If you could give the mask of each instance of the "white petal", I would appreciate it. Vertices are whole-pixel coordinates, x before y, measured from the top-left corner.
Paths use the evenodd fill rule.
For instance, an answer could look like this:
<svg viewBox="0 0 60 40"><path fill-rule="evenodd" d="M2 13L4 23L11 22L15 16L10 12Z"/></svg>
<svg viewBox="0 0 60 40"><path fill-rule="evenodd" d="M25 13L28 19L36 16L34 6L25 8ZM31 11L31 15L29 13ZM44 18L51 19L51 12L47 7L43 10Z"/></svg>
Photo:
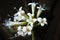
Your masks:
<svg viewBox="0 0 60 40"><path fill-rule="evenodd" d="M21 35L21 33L19 32L16 33L19 35Z"/></svg>
<svg viewBox="0 0 60 40"><path fill-rule="evenodd" d="M24 32L23 35L26 36L27 32Z"/></svg>
<svg viewBox="0 0 60 40"><path fill-rule="evenodd" d="M19 16L21 16L21 12L18 11L17 14Z"/></svg>
<svg viewBox="0 0 60 40"><path fill-rule="evenodd" d="M18 12L13 15L16 16L16 17L21 15L21 12L18 11Z"/></svg>
<svg viewBox="0 0 60 40"><path fill-rule="evenodd" d="M19 10L22 10L22 7L20 7Z"/></svg>
<svg viewBox="0 0 60 40"><path fill-rule="evenodd" d="M14 17L14 18L15 23L18 19L18 17Z"/></svg>
<svg viewBox="0 0 60 40"><path fill-rule="evenodd" d="M40 7L37 7L38 10Z"/></svg>
<svg viewBox="0 0 60 40"><path fill-rule="evenodd" d="M28 3L28 5L31 5L33 3Z"/></svg>
<svg viewBox="0 0 60 40"><path fill-rule="evenodd" d="M33 21L36 22L37 20L38 19L34 18Z"/></svg>
<svg viewBox="0 0 60 40"><path fill-rule="evenodd" d="M32 19L32 14L31 13L27 13L27 14L29 17L29 19Z"/></svg>
<svg viewBox="0 0 60 40"><path fill-rule="evenodd" d="M48 24L46 21L45 24Z"/></svg>
<svg viewBox="0 0 60 40"><path fill-rule="evenodd" d="M31 16L31 13L27 13L28 16Z"/></svg>
<svg viewBox="0 0 60 40"><path fill-rule="evenodd" d="M23 33L24 32L17 32L18 36L20 36L18 35L24 36Z"/></svg>
<svg viewBox="0 0 60 40"><path fill-rule="evenodd" d="M28 26L28 29L31 30L32 30L33 27L32 26Z"/></svg>
<svg viewBox="0 0 60 40"><path fill-rule="evenodd" d="M17 27L17 30L20 31L21 30L21 26Z"/></svg>
<svg viewBox="0 0 60 40"><path fill-rule="evenodd" d="M37 9L41 9L41 4L38 8L37 6Z"/></svg>
<svg viewBox="0 0 60 40"><path fill-rule="evenodd" d="M45 22L48 20L45 18L41 19Z"/></svg>
<svg viewBox="0 0 60 40"><path fill-rule="evenodd" d="M33 34L30 32L32 31L28 32L28 36L29 35Z"/></svg>
<svg viewBox="0 0 60 40"><path fill-rule="evenodd" d="M15 34L15 37L17 37L17 34Z"/></svg>
<svg viewBox="0 0 60 40"><path fill-rule="evenodd" d="M40 22L41 22L42 18L38 18L37 21Z"/></svg>
<svg viewBox="0 0 60 40"><path fill-rule="evenodd" d="M23 27L23 32L26 32L26 27Z"/></svg>
<svg viewBox="0 0 60 40"><path fill-rule="evenodd" d="M28 3L28 5L30 5L37 6L35 5L39 3L37 3Z"/></svg>
<svg viewBox="0 0 60 40"><path fill-rule="evenodd" d="M24 14L25 12L26 11L22 10L21 13Z"/></svg>
<svg viewBox="0 0 60 40"><path fill-rule="evenodd" d="M21 35L20 32L17 32L18 35Z"/></svg>
<svg viewBox="0 0 60 40"><path fill-rule="evenodd" d="M28 5L31 5L35 6L35 3L28 3Z"/></svg>
<svg viewBox="0 0 60 40"><path fill-rule="evenodd" d="M41 26L44 26L44 23L41 23Z"/></svg>
<svg viewBox="0 0 60 40"><path fill-rule="evenodd" d="M11 21L11 18L9 18L9 21Z"/></svg>

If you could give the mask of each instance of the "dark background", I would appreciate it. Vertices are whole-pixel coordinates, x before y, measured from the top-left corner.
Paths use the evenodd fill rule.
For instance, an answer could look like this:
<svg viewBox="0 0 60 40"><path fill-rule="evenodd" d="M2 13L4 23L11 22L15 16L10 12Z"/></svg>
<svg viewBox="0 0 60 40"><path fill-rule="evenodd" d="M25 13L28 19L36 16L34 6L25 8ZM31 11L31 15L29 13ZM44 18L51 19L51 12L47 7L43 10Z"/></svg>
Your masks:
<svg viewBox="0 0 60 40"><path fill-rule="evenodd" d="M13 16L14 12L15 14L21 5L23 8L26 12L26 13L30 11L30 8L26 5L30 2L37 2L43 4L45 4L47 8L47 10L43 12L42 11L41 17L46 17L48 21L48 25L45 25L45 27L42 27L38 26L36 30L36 28L33 29L35 34L35 40L60 40L59 38L60 36L60 11L59 13L60 9L59 6L60 8L60 1L58 0L1 0L0 3L0 39L3 40L8 40L8 39L10 36L7 31L3 28L2 23L5 21L3 20L10 18L6 15L10 14L9 15ZM26 40L30 39L31 40L31 39L32 38L27 36L26 38L20 37L12 39L10 40ZM17 9L16 11L14 8L15 6Z"/></svg>

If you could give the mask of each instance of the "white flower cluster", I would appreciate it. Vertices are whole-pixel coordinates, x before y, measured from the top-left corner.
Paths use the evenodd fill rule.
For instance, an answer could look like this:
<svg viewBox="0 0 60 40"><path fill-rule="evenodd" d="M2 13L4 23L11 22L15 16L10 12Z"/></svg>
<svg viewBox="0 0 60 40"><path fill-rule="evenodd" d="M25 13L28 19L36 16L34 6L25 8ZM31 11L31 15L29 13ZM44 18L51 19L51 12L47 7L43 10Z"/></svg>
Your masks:
<svg viewBox="0 0 60 40"><path fill-rule="evenodd" d="M22 7L20 7L18 12L14 14L14 18L13 21L11 21L10 17L8 21L5 21L5 23L4 24L5 26L8 26L9 29L11 29L11 26L14 26L14 25L20 25L17 27L17 33L19 37L20 34L21 36L25 36L26 34L31 35L31 32L33 28L33 24L37 21L39 22L38 24L40 24L41 26L44 26L44 24L47 24L47 19L46 18L41 18L41 17L39 17L42 11L45 10L41 5L39 7L37 7L38 11L36 16L36 18L34 18L34 11L35 11L35 8L38 3L28 3L28 5L31 5L32 13L27 13L26 15L24 10L22 10ZM24 20L21 22L21 20ZM24 24L26 24L25 27ZM27 23L27 24L26 23Z"/></svg>
<svg viewBox="0 0 60 40"><path fill-rule="evenodd" d="M26 34L31 35L31 33L32 27L30 26L20 26L16 29L18 30L17 33L18 35L25 36Z"/></svg>

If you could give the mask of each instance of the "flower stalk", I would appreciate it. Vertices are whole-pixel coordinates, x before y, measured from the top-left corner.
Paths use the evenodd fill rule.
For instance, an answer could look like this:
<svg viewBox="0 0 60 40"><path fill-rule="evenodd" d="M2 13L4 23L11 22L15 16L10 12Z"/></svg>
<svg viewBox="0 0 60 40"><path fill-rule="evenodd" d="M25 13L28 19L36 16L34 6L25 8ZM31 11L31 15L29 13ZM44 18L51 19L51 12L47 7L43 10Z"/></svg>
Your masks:
<svg viewBox="0 0 60 40"><path fill-rule="evenodd" d="M32 30L32 40L35 40L34 36L34 32Z"/></svg>

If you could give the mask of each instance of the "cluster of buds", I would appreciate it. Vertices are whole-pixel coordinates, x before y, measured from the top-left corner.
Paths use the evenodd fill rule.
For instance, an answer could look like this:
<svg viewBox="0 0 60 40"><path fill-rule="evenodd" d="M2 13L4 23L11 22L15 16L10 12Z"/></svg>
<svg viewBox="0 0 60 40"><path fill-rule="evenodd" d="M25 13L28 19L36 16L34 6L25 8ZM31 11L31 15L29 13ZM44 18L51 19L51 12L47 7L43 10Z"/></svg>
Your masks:
<svg viewBox="0 0 60 40"><path fill-rule="evenodd" d="M28 3L28 5L31 5L32 13L28 12L30 13L25 14L25 12L22 8L21 6L16 14L15 12L13 19L14 18L12 22L10 17L8 21L5 21L4 25L8 27L10 29L12 29L12 26L17 25L18 25L17 30L16 28L17 32L15 35L17 34L17 36L21 36L19 35L24 36L33 34L31 32L34 26L34 23L37 22L39 23L36 23L42 26L45 26L43 25L47 24L47 20L44 16L44 18L39 17L41 13L41 12L45 10L41 5L38 7L36 8L38 9L36 17L34 17L35 13L34 15L35 9L35 8L38 3Z"/></svg>

